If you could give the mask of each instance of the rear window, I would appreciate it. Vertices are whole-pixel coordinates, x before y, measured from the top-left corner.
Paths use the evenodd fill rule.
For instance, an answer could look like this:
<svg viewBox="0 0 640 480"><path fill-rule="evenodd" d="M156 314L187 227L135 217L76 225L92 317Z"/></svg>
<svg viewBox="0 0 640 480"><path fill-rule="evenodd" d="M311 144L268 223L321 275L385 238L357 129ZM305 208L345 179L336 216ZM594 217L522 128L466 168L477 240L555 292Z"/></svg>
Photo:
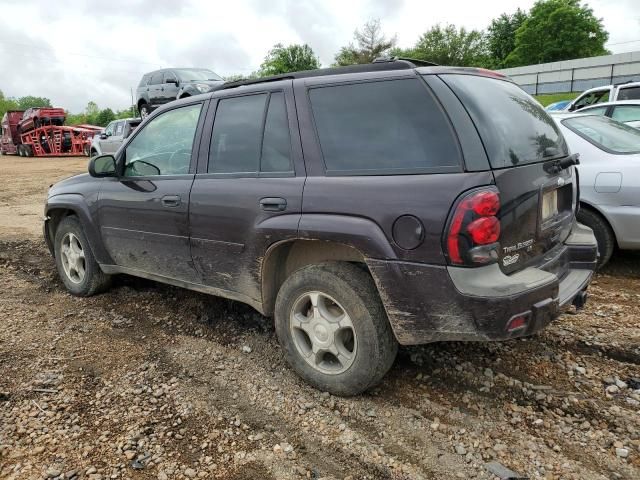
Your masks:
<svg viewBox="0 0 640 480"><path fill-rule="evenodd" d="M568 154L566 144L558 128L542 106L515 84L510 82L481 76L448 74L440 76L452 89L465 106L477 128L488 154L492 167L496 169L533 163Z"/></svg>
<svg viewBox="0 0 640 480"><path fill-rule="evenodd" d="M419 78L320 87L311 89L309 93L314 118L327 173L355 175L362 174L394 174L448 171L459 171L461 162L457 141L445 115Z"/></svg>
<svg viewBox="0 0 640 480"><path fill-rule="evenodd" d="M621 154L640 153L640 130L628 126L624 124L610 119L606 117L584 115L562 120L562 124L589 142L601 149L610 153Z"/></svg>

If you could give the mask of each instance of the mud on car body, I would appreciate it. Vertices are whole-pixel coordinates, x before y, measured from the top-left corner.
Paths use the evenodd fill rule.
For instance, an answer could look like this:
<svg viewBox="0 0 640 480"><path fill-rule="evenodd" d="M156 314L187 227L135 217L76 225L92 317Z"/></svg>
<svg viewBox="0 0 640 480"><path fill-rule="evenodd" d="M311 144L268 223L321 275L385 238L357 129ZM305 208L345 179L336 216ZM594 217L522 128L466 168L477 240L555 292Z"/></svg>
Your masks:
<svg viewBox="0 0 640 480"><path fill-rule="evenodd" d="M445 340L500 340L533 334L554 319L566 305L583 306L598 252L592 231L575 221L578 191L575 163L558 129L537 102L506 78L486 70L418 65L401 59L365 65L304 72L255 81L228 83L212 93L180 100L154 111L114 155L93 158L87 174L53 185L46 206L45 236L67 289L75 295L89 296L106 288L112 274L131 274L245 302L273 319L287 361L300 376L316 387L340 395L358 394L380 381L392 364L399 346Z"/></svg>

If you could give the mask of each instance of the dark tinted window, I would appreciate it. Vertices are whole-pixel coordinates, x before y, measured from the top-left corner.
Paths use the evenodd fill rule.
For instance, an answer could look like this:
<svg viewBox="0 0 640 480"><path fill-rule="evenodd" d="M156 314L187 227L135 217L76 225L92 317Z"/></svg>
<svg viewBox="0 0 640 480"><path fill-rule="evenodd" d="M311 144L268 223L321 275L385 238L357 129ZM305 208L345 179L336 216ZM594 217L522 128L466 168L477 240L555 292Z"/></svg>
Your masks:
<svg viewBox="0 0 640 480"><path fill-rule="evenodd" d="M214 173L232 173L257 172L259 167L260 151L265 104L268 96L267 94L259 94L233 98L221 99L218 105L213 130L209 158L209 166L208 171Z"/></svg>
<svg viewBox="0 0 640 480"><path fill-rule="evenodd" d="M270 94L263 94L224 99L220 100L217 110L213 128L208 171L212 173L256 173L260 171L267 173L292 171L290 147L290 137L284 98L284 94L280 92ZM265 119L265 108L268 100L268 111Z"/></svg>
<svg viewBox="0 0 640 480"><path fill-rule="evenodd" d="M280 92L271 94L266 118L261 160L260 164L262 172L282 172L291 171L290 146L291 148L289 129L284 98L284 94Z"/></svg>
<svg viewBox="0 0 640 480"><path fill-rule="evenodd" d="M456 140L445 116L419 79L404 79L316 88L309 91L316 126L327 171L358 173L405 173L443 167L456 168L459 164L459 153Z"/></svg>
<svg viewBox="0 0 640 480"><path fill-rule="evenodd" d="M162 84L163 78L163 73L161 72L157 72L152 74L149 84L152 85L157 85Z"/></svg>
<svg viewBox="0 0 640 480"><path fill-rule="evenodd" d="M554 122L537 102L516 85L503 80L471 75L452 75L441 76L459 97L471 116L480 134L490 159L491 165L495 168L500 168L537 162L556 156L567 154L567 148L563 138Z"/></svg>
<svg viewBox="0 0 640 480"><path fill-rule="evenodd" d="M640 100L640 86L635 86L637 87L620 88L618 95L617 100Z"/></svg>

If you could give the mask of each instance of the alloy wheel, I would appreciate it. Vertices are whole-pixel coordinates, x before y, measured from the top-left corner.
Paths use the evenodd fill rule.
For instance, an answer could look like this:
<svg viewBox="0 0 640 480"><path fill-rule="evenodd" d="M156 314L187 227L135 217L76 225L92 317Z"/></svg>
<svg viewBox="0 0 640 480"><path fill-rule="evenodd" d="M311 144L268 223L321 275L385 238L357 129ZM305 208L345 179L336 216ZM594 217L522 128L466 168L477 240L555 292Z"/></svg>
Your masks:
<svg viewBox="0 0 640 480"><path fill-rule="evenodd" d="M290 314L290 322L291 334L297 351L311 367L325 374L339 374L347 370L354 362L357 351L357 338L351 318L347 312L335 299L324 293L317 291L312 291L302 295L295 301Z"/></svg>
<svg viewBox="0 0 640 480"><path fill-rule="evenodd" d="M63 237L60 251L61 257L61 262L66 276L74 283L79 284L84 280L86 273L86 264L84 251L78 237L74 234L70 232Z"/></svg>

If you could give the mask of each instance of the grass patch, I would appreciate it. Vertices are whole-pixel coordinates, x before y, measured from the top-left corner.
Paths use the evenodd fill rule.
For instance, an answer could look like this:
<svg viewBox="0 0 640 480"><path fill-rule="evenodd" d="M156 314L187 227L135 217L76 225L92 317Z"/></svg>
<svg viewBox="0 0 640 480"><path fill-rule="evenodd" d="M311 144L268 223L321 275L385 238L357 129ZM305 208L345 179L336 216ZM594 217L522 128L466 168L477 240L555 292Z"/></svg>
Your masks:
<svg viewBox="0 0 640 480"><path fill-rule="evenodd" d="M545 108L549 104L565 100L572 100L578 96L580 92L569 92L565 93L543 94L534 96Z"/></svg>

